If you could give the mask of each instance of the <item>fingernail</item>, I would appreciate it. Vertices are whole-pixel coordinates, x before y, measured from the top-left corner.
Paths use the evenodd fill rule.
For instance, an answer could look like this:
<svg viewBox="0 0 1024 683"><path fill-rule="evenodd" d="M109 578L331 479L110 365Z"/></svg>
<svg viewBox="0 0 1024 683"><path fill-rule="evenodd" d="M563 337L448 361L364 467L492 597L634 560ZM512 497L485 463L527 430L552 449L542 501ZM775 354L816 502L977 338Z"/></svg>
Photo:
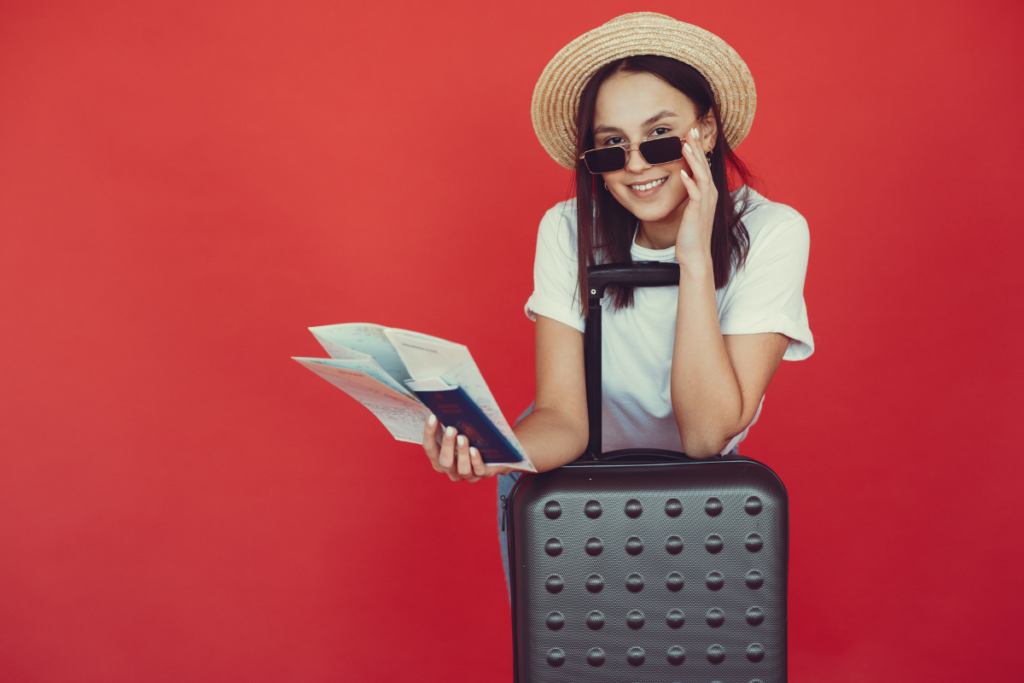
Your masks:
<svg viewBox="0 0 1024 683"><path fill-rule="evenodd" d="M431 414L428 418L428 425L433 426L437 423L437 419L435 415Z"/></svg>
<svg viewBox="0 0 1024 683"><path fill-rule="evenodd" d="M466 440L465 436L460 435L457 440L459 447L462 447L466 445Z"/></svg>
<svg viewBox="0 0 1024 683"><path fill-rule="evenodd" d="M692 154L693 152L692 148L687 144L689 143L684 142L684 148L689 152Z"/></svg>
<svg viewBox="0 0 1024 683"><path fill-rule="evenodd" d="M689 177L685 170L681 169L680 170L680 171L683 176L688 178Z"/></svg>
<svg viewBox="0 0 1024 683"><path fill-rule="evenodd" d="M456 433L456 429L454 427L450 426L446 428L445 432L445 436L449 438L453 437Z"/></svg>
<svg viewBox="0 0 1024 683"><path fill-rule="evenodd" d="M475 447L471 447L470 450L471 457L475 458L479 458L479 452Z"/></svg>
<svg viewBox="0 0 1024 683"><path fill-rule="evenodd" d="M699 132L696 128L692 128L691 131L694 137L695 138L699 138Z"/></svg>

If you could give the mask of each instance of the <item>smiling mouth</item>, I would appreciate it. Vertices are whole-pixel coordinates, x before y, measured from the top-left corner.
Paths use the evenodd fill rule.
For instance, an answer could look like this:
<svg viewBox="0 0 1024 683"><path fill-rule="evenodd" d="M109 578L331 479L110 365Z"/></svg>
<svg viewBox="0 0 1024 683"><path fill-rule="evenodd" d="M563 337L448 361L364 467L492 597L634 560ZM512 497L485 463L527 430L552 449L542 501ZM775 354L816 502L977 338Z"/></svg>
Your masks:
<svg viewBox="0 0 1024 683"><path fill-rule="evenodd" d="M659 179L643 184L632 184L628 186L635 190L640 192L649 190L659 186L664 183L667 179L667 177Z"/></svg>

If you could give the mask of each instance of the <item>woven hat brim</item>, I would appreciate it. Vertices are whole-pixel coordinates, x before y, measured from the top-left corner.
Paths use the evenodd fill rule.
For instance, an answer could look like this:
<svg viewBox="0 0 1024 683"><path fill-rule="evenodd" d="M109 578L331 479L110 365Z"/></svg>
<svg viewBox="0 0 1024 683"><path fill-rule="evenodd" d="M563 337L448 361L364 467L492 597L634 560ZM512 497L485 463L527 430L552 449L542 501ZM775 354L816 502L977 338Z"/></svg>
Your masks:
<svg viewBox="0 0 1024 683"><path fill-rule="evenodd" d="M604 65L625 57L641 55L657 55L673 58L692 66L705 77L713 91L725 138L731 148L736 149L751 129L756 107L756 91L750 71L737 52L721 39L708 31L658 13L640 12L620 16L572 41L556 54L543 71L534 91L531 112L534 128L541 144L557 163L570 170L576 169L577 115L581 93L593 75Z"/></svg>

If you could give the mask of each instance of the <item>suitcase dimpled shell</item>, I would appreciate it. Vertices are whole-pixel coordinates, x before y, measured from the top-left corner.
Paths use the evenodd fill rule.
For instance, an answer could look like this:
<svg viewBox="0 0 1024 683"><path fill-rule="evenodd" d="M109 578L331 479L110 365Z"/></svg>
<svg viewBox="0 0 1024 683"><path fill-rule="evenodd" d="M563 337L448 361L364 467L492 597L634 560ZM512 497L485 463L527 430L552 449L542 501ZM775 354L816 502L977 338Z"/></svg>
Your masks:
<svg viewBox="0 0 1024 683"><path fill-rule="evenodd" d="M664 285L678 283L678 266L666 264L628 264L590 268L590 315L587 332L587 387L591 437L587 453L593 456L541 475L523 475L506 500L512 597L514 679L517 683L620 682L776 683L787 680L788 501L784 485L767 466L739 456L698 461L663 451L638 449L603 455L595 445L600 443L600 299L607 284Z"/></svg>
<svg viewBox="0 0 1024 683"><path fill-rule="evenodd" d="M566 467L538 476L524 477L512 496L511 518L516 676L521 683L573 681L762 681L766 683L786 680L787 504L783 484L764 466L744 459L731 461Z"/></svg>

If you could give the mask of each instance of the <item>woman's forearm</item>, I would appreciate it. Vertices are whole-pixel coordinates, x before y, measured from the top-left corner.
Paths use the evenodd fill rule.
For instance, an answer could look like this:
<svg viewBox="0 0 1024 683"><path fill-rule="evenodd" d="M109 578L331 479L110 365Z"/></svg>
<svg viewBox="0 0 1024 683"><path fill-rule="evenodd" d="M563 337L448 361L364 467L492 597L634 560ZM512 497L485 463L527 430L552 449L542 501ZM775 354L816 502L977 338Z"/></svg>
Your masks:
<svg viewBox="0 0 1024 683"><path fill-rule="evenodd" d="M673 411L680 433L684 452L692 457L705 458L719 453L733 436L746 427L740 423L745 413L740 385L726 349L718 318L712 261L709 256L689 262L681 261L676 330L671 371L671 392Z"/></svg>
<svg viewBox="0 0 1024 683"><path fill-rule="evenodd" d="M578 417L551 407L538 406L514 428L516 436L538 471L542 472L554 469L577 459L586 449L588 438L588 432L585 414L582 421Z"/></svg>

